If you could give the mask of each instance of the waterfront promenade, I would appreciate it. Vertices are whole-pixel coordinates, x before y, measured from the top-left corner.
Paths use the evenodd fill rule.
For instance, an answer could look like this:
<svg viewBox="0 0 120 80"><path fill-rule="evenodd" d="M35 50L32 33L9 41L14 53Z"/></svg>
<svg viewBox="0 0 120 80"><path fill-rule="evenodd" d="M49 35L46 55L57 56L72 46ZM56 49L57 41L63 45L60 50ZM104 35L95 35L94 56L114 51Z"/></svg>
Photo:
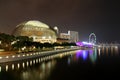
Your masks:
<svg viewBox="0 0 120 80"><path fill-rule="evenodd" d="M55 54L62 52L73 51L74 50L78 50L81 48L71 48L69 49L55 50L49 51L39 52L35 52L23 53L17 54L13 53L15 54L4 55L0 55L0 63L4 63L7 62L16 61L28 59L36 58L40 57L47 56Z"/></svg>

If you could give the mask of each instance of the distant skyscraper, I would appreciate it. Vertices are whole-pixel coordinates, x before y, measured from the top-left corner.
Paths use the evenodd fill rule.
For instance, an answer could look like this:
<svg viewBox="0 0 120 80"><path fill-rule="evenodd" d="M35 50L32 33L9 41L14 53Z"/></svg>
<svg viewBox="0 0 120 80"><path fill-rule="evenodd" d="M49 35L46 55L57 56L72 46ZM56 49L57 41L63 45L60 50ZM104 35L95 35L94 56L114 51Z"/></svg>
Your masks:
<svg viewBox="0 0 120 80"><path fill-rule="evenodd" d="M70 42L78 42L79 40L79 36L77 31L68 31L68 33L70 36Z"/></svg>

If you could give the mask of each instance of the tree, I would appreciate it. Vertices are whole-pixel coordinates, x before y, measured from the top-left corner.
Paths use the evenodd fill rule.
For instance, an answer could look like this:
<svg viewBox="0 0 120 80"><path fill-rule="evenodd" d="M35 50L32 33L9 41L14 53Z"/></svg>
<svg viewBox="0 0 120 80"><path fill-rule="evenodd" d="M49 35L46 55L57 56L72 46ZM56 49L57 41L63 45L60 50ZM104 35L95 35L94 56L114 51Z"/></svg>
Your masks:
<svg viewBox="0 0 120 80"><path fill-rule="evenodd" d="M61 44L59 43L53 43L53 47L57 46L61 46Z"/></svg>
<svg viewBox="0 0 120 80"><path fill-rule="evenodd" d="M43 46L47 48L53 47L52 44L48 43L44 43Z"/></svg>
<svg viewBox="0 0 120 80"><path fill-rule="evenodd" d="M1 33L0 36L1 43L1 47L5 49L6 50L11 50L12 48L12 44L11 43L15 40L15 36L6 34L5 33Z"/></svg>

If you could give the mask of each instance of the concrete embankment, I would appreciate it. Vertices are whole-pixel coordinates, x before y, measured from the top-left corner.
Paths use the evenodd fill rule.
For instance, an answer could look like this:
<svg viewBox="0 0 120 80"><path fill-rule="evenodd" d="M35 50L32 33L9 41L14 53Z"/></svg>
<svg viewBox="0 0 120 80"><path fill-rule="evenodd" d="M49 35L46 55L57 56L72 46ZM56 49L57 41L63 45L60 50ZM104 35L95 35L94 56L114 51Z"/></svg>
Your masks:
<svg viewBox="0 0 120 80"><path fill-rule="evenodd" d="M18 54L8 55L0 56L0 63L3 63L13 61L17 61L22 60L35 58L40 57L47 56L60 53L63 52L71 51L75 50L79 50L81 48L72 48L70 49L57 50L49 51L41 52L37 52L23 53Z"/></svg>

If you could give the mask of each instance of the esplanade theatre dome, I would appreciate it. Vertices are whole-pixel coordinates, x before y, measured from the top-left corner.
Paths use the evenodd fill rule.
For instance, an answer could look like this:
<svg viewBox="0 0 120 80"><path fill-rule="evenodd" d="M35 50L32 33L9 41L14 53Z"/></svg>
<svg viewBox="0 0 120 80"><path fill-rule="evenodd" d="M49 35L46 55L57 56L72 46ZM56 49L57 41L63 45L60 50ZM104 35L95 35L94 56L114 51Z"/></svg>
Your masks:
<svg viewBox="0 0 120 80"><path fill-rule="evenodd" d="M56 31L52 28L50 27L46 24L36 20L30 20L32 21L27 21L20 24L16 26L15 30L13 31L13 35L18 36L25 36L32 37L34 42L39 42L43 43L47 42L52 43L56 42L57 34L56 36Z"/></svg>

